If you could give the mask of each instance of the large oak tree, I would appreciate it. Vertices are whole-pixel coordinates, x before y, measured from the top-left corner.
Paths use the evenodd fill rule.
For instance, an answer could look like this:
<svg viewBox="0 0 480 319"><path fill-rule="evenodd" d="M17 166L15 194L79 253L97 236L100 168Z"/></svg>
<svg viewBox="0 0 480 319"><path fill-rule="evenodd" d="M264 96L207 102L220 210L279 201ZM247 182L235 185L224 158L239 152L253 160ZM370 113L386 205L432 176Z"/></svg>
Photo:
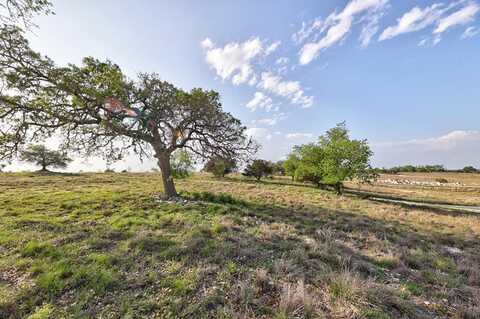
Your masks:
<svg viewBox="0 0 480 319"><path fill-rule="evenodd" d="M172 176L170 161L171 154L178 149L184 149L203 158L221 157L226 158L238 158L254 150L254 145L245 135L245 128L238 119L223 111L218 92L196 89L186 92L161 79L157 74L140 74L135 81L123 75L121 68L110 61L102 61L92 58L85 58L80 66L70 64L63 67L58 66L50 59L32 50L18 27L3 25L0 31L0 157L10 158L16 155L22 145L54 136L61 137L61 147L89 155L102 155L109 159L118 159L131 150L141 157L155 156L162 173L164 191L168 197L177 195Z"/></svg>

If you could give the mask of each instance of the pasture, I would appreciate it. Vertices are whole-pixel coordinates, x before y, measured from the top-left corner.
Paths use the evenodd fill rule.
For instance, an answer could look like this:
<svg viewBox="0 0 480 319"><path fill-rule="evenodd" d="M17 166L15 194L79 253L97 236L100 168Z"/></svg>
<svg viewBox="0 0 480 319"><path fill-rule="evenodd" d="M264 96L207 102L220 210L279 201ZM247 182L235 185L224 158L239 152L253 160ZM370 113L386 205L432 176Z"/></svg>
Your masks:
<svg viewBox="0 0 480 319"><path fill-rule="evenodd" d="M239 177L218 179L202 174L176 181L184 201L162 201L160 175L155 173L72 174L0 173L0 318L346 318L480 318L480 215L410 208L349 196L342 196L307 185L291 183L283 179L267 179L257 182ZM368 189L413 198L479 204L479 177L464 175L445 177L449 179L459 178L470 187L466 190L397 186L376 184Z"/></svg>

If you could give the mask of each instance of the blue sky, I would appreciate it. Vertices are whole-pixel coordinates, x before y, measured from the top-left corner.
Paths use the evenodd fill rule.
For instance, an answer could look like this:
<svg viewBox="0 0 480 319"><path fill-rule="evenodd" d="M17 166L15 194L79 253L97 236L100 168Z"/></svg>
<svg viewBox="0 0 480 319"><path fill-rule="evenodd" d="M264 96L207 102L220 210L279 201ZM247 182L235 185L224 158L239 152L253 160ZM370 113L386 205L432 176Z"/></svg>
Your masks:
<svg viewBox="0 0 480 319"><path fill-rule="evenodd" d="M260 1L95 1L54 1L55 16L40 17L36 21L39 27L29 37L35 49L51 57L58 63L79 63L84 56L108 58L119 64L127 74L133 77L139 72L157 72L164 79L186 89L197 87L214 89L221 92L224 108L242 120L249 128L249 133L263 144L259 157L277 160L286 154L292 145L311 141L337 123L345 120L355 138L368 138L375 152L374 165L383 166L411 163L418 164L437 163L452 167L480 164L480 1L395 1L391 0L307 1L268 0ZM123 164L133 169L144 167L133 160Z"/></svg>

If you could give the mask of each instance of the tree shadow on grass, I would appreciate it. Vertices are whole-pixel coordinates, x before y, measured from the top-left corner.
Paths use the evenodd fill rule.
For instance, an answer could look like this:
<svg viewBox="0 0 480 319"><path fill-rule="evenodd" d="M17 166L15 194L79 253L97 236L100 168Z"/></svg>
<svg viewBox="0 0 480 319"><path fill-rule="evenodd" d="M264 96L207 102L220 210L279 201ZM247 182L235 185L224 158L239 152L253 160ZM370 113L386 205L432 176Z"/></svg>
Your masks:
<svg viewBox="0 0 480 319"><path fill-rule="evenodd" d="M256 236L240 231L235 232L234 228L227 230L221 239L206 232L202 237L196 234L185 242L186 249L182 254L189 256L188 263L199 261L216 263L220 260L232 260L251 269L261 267L273 270L275 261L288 260L292 262L293 267L289 273L284 274L289 281L301 280L313 286L319 285L324 278L319 279L318 274L338 271L343 267L367 280L373 280L375 288L369 291L367 300L394 317L407 316L411 318L432 318L437 315L429 308L400 298L401 293L398 289L398 281L424 281L425 286L446 288L444 283L422 277L419 272L434 272L437 261L451 256L439 254L441 246L447 244L478 249L478 242L445 235L433 234L427 236L420 234L412 226L404 225L394 220L387 225L383 221L364 216L360 216L341 210L329 210L307 205L304 211L293 211L280 206L260 204L238 200L232 208L231 218L240 216L252 219L254 224L268 234ZM352 247L348 237L353 231L377 236L378 240L390 242L391 249L400 255L396 263L389 265L392 269L385 269L383 264L364 254L359 247ZM211 202L225 204L224 193L218 199L211 193L207 195L197 195L192 197L206 198ZM408 252L412 250L424 251L427 256L418 256L419 261L409 260ZM278 231L278 225L290 225L296 230L289 235ZM449 305L455 303L459 297L455 292L458 287L450 287L452 294L447 296ZM360 247L368 243L367 235L363 242L357 242ZM276 225L269 236L268 232L271 225ZM424 300L429 300L432 295L426 295ZM205 243L215 243L214 248ZM210 247L206 253L202 247ZM435 252L432 256L428 255L430 250ZM452 276L458 275L452 269ZM235 209L239 204L242 209Z"/></svg>

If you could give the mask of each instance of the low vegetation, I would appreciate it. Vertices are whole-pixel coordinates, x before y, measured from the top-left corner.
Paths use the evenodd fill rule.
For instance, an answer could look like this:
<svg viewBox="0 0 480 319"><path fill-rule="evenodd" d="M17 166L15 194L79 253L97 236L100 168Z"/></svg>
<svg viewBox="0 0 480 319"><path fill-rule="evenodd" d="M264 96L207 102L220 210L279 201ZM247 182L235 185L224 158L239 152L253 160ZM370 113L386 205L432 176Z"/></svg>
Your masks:
<svg viewBox="0 0 480 319"><path fill-rule="evenodd" d="M276 179L257 182L239 177L218 180L203 174L176 181L183 201L165 201L158 192L159 174L68 174L2 173L0 180L0 318L121 317L202 318L477 318L480 314L480 215L452 215L435 211L419 210L342 196L307 185L293 184Z"/></svg>

